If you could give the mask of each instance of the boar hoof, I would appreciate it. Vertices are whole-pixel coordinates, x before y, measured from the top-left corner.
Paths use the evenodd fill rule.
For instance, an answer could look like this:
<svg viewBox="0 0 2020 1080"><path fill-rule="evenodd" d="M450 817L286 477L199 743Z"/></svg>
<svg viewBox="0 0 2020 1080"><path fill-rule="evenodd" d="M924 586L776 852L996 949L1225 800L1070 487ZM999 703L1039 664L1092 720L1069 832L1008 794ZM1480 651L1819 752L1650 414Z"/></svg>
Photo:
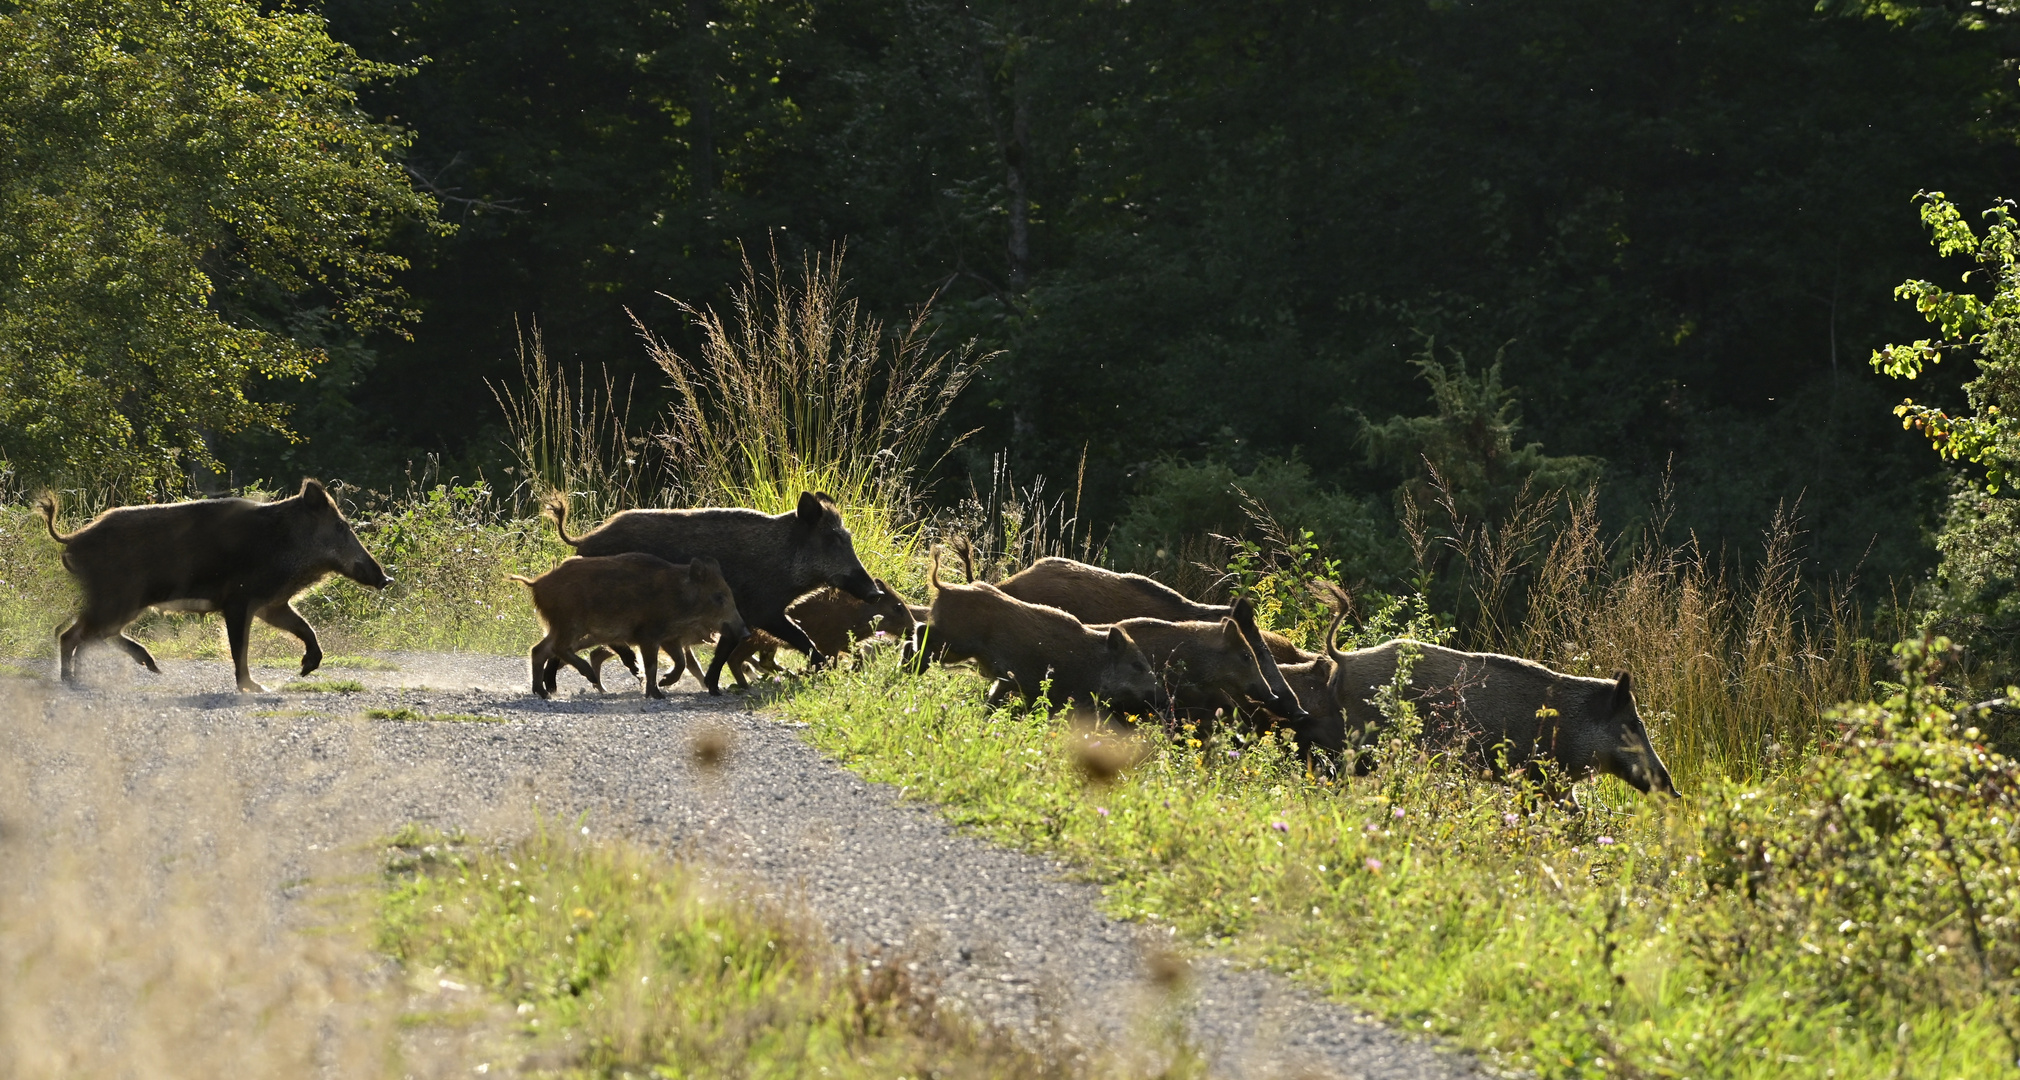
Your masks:
<svg viewBox="0 0 2020 1080"><path fill-rule="evenodd" d="M249 680L245 680L238 683L238 690L243 693L254 693L263 694L268 692L267 688L257 682Z"/></svg>

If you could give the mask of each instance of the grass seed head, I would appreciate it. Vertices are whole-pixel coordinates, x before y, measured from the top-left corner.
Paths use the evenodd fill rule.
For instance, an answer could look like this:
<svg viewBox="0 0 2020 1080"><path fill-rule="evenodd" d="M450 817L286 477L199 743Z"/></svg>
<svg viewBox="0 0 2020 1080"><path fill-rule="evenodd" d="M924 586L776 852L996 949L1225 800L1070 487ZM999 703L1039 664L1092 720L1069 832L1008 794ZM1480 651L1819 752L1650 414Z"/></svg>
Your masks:
<svg viewBox="0 0 2020 1080"><path fill-rule="evenodd" d="M1074 742L1072 756L1075 767L1087 784L1098 787L1106 787L1113 784L1122 773L1142 763L1148 753L1138 739L1082 733Z"/></svg>
<svg viewBox="0 0 2020 1080"><path fill-rule="evenodd" d="M732 748L732 737L728 729L718 724L708 724L699 728L691 739L690 750L695 765L705 772L713 772L721 768Z"/></svg>
<svg viewBox="0 0 2020 1080"><path fill-rule="evenodd" d="M1146 953L1144 960L1146 978L1154 987L1167 994L1176 993L1184 988L1190 978L1190 966L1188 961L1176 952L1161 946L1152 946Z"/></svg>

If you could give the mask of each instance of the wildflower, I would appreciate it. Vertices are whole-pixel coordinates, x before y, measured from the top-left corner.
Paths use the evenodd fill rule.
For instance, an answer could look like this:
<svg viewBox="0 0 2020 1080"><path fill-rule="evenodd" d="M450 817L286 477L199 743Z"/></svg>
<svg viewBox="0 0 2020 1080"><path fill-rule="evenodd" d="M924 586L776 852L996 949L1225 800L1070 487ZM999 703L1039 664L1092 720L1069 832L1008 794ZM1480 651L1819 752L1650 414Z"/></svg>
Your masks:
<svg viewBox="0 0 2020 1080"><path fill-rule="evenodd" d="M1504 822L1508 827L1516 827L1519 823L1518 815L1512 812L1503 814Z"/></svg>
<svg viewBox="0 0 2020 1080"><path fill-rule="evenodd" d="M1105 818L1109 816L1109 811L1104 807L1097 807L1096 812Z"/></svg>
<svg viewBox="0 0 2020 1080"><path fill-rule="evenodd" d="M1272 823L1271 829L1284 834L1288 832L1288 826L1285 821L1279 820Z"/></svg>
<svg viewBox="0 0 2020 1080"><path fill-rule="evenodd" d="M1230 749L1226 751L1226 753L1229 760L1236 760L1239 755L1237 750Z"/></svg>
<svg viewBox="0 0 2020 1080"><path fill-rule="evenodd" d="M1365 867L1372 873L1379 873L1382 868L1382 861L1372 856L1365 859Z"/></svg>
<svg viewBox="0 0 2020 1080"><path fill-rule="evenodd" d="M1597 838L1596 843L1602 846L1609 846L1614 844L1615 840L1609 836L1601 836Z"/></svg>
<svg viewBox="0 0 2020 1080"><path fill-rule="evenodd" d="M1405 811L1402 807L1398 806L1393 808L1393 816L1398 819L1405 818Z"/></svg>

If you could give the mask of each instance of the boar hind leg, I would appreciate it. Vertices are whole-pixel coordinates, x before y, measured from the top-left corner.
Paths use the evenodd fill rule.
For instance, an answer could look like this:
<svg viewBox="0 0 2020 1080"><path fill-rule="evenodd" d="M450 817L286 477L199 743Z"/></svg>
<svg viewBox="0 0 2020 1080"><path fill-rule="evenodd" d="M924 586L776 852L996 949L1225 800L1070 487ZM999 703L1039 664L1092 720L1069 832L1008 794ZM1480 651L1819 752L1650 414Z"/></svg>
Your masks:
<svg viewBox="0 0 2020 1080"><path fill-rule="evenodd" d="M250 677L248 656L249 630L252 614L247 605L239 604L226 607L224 613L228 642L233 661L237 687L241 692L264 693L267 689Z"/></svg>
<svg viewBox="0 0 2020 1080"><path fill-rule="evenodd" d="M312 628L288 600L283 599L258 610L256 614L260 620L277 629L297 637L305 645L300 674L304 678L319 668L323 657L316 634Z"/></svg>
<svg viewBox="0 0 2020 1080"><path fill-rule="evenodd" d="M113 636L112 640L114 644L141 665L151 672L159 674L160 670L150 652L139 642L122 633Z"/></svg>

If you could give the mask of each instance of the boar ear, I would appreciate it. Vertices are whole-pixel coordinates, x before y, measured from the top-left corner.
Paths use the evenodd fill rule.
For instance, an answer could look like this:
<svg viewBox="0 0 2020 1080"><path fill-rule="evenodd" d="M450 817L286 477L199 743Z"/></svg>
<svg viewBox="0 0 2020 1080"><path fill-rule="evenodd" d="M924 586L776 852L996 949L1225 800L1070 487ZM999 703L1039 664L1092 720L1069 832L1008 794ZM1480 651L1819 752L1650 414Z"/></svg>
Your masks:
<svg viewBox="0 0 2020 1080"><path fill-rule="evenodd" d="M1615 680L1616 684L1613 695L1611 706L1611 711L1615 714L1632 709L1633 705L1632 689L1629 673L1623 670L1617 674Z"/></svg>
<svg viewBox="0 0 2020 1080"><path fill-rule="evenodd" d="M1110 626L1107 637L1107 648L1111 653L1120 654L1125 653L1133 643L1124 630L1118 626Z"/></svg>
<svg viewBox="0 0 2020 1080"><path fill-rule="evenodd" d="M718 561L711 557L705 556L697 556L690 561L689 568L689 577L691 581L701 582L711 573L720 573Z"/></svg>
<svg viewBox="0 0 2020 1080"><path fill-rule="evenodd" d="M811 492L803 491L797 503L796 511L799 522L803 527L812 528L818 525L823 513L821 497Z"/></svg>
<svg viewBox="0 0 2020 1080"><path fill-rule="evenodd" d="M1231 613L1237 619L1248 619L1253 618L1253 603L1247 595L1243 595L1236 598L1231 605Z"/></svg>
<svg viewBox="0 0 2020 1080"><path fill-rule="evenodd" d="M334 501L320 482L312 478L304 478L300 489L299 496L315 501L319 500L330 505L334 506Z"/></svg>
<svg viewBox="0 0 2020 1080"><path fill-rule="evenodd" d="M1238 644L1244 651L1248 648L1246 638L1243 634L1239 625L1234 618L1224 617L1220 623L1223 638L1231 649Z"/></svg>

